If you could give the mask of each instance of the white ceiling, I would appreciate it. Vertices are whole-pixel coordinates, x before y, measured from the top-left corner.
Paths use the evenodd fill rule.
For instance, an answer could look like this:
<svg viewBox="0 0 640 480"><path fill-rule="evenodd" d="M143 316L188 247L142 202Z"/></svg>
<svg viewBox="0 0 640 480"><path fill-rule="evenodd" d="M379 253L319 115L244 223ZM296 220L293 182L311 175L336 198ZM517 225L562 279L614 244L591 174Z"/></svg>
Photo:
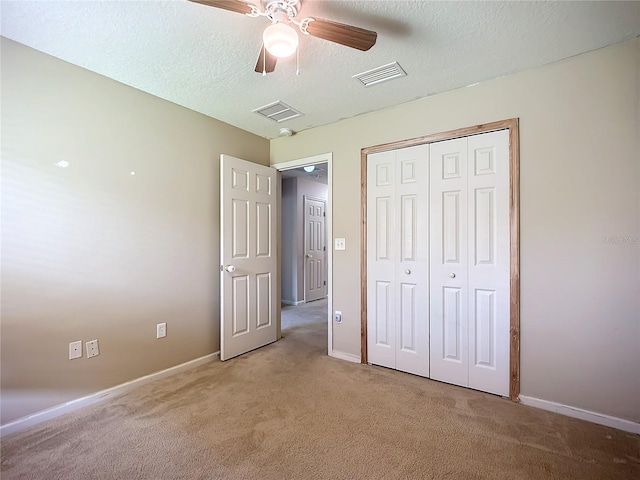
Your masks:
<svg viewBox="0 0 640 480"><path fill-rule="evenodd" d="M275 72L264 77L253 71L261 43L261 31L269 24L265 18L254 18L181 0L168 1L88 0L62 1L1 1L1 34L6 37L131 86L267 138L276 137L282 126L298 131L531 68L640 36L640 1L627 2L484 2L304 0L299 17L315 16L378 31L377 44L366 53L316 38L301 36L301 76L295 75L295 57L279 61ZM366 88L351 76L397 60L409 76ZM280 123L259 116L251 111L279 99L306 115Z"/></svg>

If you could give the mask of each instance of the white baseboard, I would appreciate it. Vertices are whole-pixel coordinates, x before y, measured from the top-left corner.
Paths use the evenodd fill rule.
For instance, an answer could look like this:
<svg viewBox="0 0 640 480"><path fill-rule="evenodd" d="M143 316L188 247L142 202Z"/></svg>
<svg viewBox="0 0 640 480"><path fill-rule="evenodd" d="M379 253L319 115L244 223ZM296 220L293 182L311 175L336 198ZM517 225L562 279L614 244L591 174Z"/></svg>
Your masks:
<svg viewBox="0 0 640 480"><path fill-rule="evenodd" d="M329 356L339 359L355 363L361 363L361 360L359 356L357 356L333 350L333 351L329 352Z"/></svg>
<svg viewBox="0 0 640 480"><path fill-rule="evenodd" d="M156 372L110 388L76 399L67 402L15 420L0 426L0 437L16 432L20 431L48 420L85 407L104 400L127 392L146 384L181 372L201 365L210 362L219 357L219 351L167 369Z"/></svg>
<svg viewBox="0 0 640 480"><path fill-rule="evenodd" d="M554 412L575 418L610 427L640 435L640 423L590 411L549 401L521 395L519 397L522 404Z"/></svg>
<svg viewBox="0 0 640 480"><path fill-rule="evenodd" d="M300 301L287 300L283 299L282 298L281 303L286 305L295 306L305 303L305 301L304 300Z"/></svg>

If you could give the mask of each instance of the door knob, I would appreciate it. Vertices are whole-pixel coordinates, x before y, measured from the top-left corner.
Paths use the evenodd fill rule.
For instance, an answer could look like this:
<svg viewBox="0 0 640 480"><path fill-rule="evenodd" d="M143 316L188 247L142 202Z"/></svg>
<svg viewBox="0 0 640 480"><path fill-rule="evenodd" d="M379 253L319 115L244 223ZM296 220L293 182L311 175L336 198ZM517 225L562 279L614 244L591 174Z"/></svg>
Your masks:
<svg viewBox="0 0 640 480"><path fill-rule="evenodd" d="M305 257L308 258L312 258L314 257L310 254L306 254Z"/></svg>
<svg viewBox="0 0 640 480"><path fill-rule="evenodd" d="M454 278L456 277L455 273L450 273L450 278Z"/></svg>
<svg viewBox="0 0 640 480"><path fill-rule="evenodd" d="M226 271L231 273L235 272L236 268L234 265L227 265L225 268Z"/></svg>
<svg viewBox="0 0 640 480"><path fill-rule="evenodd" d="M405 274L409 275L411 274L411 270L410 269L406 269L405 272Z"/></svg>

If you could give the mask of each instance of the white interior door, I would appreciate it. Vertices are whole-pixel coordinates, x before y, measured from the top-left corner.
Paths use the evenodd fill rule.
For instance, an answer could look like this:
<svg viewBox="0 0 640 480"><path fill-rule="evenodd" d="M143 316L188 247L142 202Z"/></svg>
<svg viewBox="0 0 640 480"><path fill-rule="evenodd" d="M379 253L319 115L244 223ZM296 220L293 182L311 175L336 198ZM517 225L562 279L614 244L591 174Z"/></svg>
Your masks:
<svg viewBox="0 0 640 480"><path fill-rule="evenodd" d="M304 208L304 247L305 291L305 301L308 302L321 299L325 297L326 276L325 273L326 258L325 211L325 202L304 196L303 204Z"/></svg>
<svg viewBox="0 0 640 480"><path fill-rule="evenodd" d="M367 203L367 284L368 362L424 376L429 376L428 283L428 253L429 249L428 228L429 223L428 200L429 196L428 145L422 145L368 156Z"/></svg>
<svg viewBox="0 0 640 480"><path fill-rule="evenodd" d="M221 345L220 354L221 360L226 360L275 341L277 337L277 269L276 246L277 173L275 169L242 160L226 155L221 155L221 218L220 222L221 238Z"/></svg>

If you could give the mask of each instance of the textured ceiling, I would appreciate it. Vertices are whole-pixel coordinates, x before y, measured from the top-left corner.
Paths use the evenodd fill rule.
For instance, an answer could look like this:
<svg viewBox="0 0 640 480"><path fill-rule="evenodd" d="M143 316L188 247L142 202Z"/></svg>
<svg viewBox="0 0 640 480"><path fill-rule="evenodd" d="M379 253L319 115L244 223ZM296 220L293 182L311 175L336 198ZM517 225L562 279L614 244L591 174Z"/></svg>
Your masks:
<svg viewBox="0 0 640 480"><path fill-rule="evenodd" d="M315 16L378 31L378 43L366 53L315 38L301 36L301 76L295 75L295 58L280 60L275 72L264 77L253 71L261 43L261 31L269 24L265 18L253 18L180 0L168 1L1 1L1 35L157 96L268 138L276 137L282 126L298 131L531 68L636 37L640 34L640 2L482 2L384 1L304 1L298 17ZM397 60L407 73L407 77L365 88L351 76ZM252 110L279 99L306 115L280 123L255 115Z"/></svg>

